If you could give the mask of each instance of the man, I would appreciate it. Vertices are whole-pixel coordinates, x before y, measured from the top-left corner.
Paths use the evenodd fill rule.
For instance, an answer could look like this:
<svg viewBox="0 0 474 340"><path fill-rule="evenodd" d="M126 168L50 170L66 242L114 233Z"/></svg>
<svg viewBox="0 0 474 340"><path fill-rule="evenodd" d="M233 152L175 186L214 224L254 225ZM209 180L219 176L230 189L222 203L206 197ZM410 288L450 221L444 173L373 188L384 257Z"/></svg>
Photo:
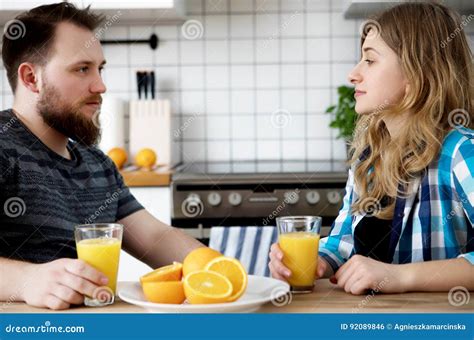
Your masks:
<svg viewBox="0 0 474 340"><path fill-rule="evenodd" d="M105 62L101 46L93 31L101 24L102 19L87 9L80 10L68 3L59 3L35 8L17 17L11 24L18 27L6 27L3 41L2 58L14 96L13 109L0 112L0 205L0 281L0 301L24 301L33 306L63 309L82 303L85 295L92 296L95 289L107 283L107 277L77 258L74 237L74 225L90 222L116 222L124 224L123 249L154 268L182 260L189 251L203 245L180 231L157 220L140 205L129 191L111 160L95 147L100 134L97 116L101 103L101 94L107 90L100 75Z"/></svg>

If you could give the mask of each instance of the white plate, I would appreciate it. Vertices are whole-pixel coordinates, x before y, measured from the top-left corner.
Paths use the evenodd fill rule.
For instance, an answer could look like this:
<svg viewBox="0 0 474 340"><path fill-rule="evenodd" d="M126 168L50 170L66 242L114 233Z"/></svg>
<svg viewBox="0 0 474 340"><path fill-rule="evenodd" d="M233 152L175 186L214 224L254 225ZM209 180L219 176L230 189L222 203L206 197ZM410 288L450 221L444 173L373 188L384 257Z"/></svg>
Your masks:
<svg viewBox="0 0 474 340"><path fill-rule="evenodd" d="M118 296L124 301L144 308L148 311L154 313L248 313L256 311L261 306L266 303L280 298L289 292L290 286L286 283L276 279L259 276L248 275L248 285L246 291L243 296L236 301L228 303L193 305L185 303L180 305L172 304L163 304L148 302L145 298L141 286L139 282L124 282L119 284L118 291Z"/></svg>

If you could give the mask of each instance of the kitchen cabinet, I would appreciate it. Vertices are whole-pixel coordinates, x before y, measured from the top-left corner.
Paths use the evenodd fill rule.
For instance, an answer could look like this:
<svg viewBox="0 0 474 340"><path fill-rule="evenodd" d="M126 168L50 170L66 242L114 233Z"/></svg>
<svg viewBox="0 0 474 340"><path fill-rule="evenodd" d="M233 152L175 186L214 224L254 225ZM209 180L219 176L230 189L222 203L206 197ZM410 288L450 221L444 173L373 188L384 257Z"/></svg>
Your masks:
<svg viewBox="0 0 474 340"><path fill-rule="evenodd" d="M69 2L71 2L82 8L90 5L93 11L102 13L111 18L115 18L121 24L139 23L140 25L149 24L164 24L179 23L185 20L186 13L185 8L186 0L140 0L136 1L112 0L74 0Z"/></svg>
<svg viewBox="0 0 474 340"><path fill-rule="evenodd" d="M169 187L153 187L144 188L136 187L134 188L130 188L131 192L140 203L156 218L165 223L170 224L171 218L170 219L171 200ZM138 279L138 277L152 270L149 266L138 260L122 250L120 259L120 263L118 277L118 281L134 281Z"/></svg>
<svg viewBox="0 0 474 340"><path fill-rule="evenodd" d="M347 19L365 19L371 15L382 11L386 9L394 6L400 3L400 1L386 0L345 0L344 5L344 17ZM443 4L457 11L462 15L468 15L473 13L474 9L474 1L464 0L444 0Z"/></svg>
<svg viewBox="0 0 474 340"><path fill-rule="evenodd" d="M135 1L113 0L71 0L70 2L81 8L91 5L91 9L96 12L105 14L110 20L116 21L122 24L129 24L138 23L142 25L149 24L174 24L184 22L186 15L186 0L139 0ZM29 0L17 1L10 0L6 1L0 1L0 26L11 20L20 13L41 5L56 3L60 0L49 0L41 1Z"/></svg>

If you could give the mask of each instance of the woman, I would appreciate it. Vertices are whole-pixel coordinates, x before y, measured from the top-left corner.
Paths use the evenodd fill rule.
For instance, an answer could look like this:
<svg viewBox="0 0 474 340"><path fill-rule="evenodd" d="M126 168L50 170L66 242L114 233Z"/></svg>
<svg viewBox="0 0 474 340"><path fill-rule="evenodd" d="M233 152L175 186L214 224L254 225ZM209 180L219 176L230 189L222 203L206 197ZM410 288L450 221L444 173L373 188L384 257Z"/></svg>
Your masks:
<svg viewBox="0 0 474 340"><path fill-rule="evenodd" d="M473 125L474 87L472 54L462 28L467 24L456 14L441 4L425 3L407 3L392 8L366 23L361 41L362 58L348 76L355 89L357 122L351 149L353 155L343 205L328 237L321 239L317 277L326 277L349 293L361 294L370 289L390 293L410 291L446 291L458 285L474 291L474 134ZM292 274L282 263L283 253L277 244L272 244L269 268L275 278L284 280Z"/></svg>

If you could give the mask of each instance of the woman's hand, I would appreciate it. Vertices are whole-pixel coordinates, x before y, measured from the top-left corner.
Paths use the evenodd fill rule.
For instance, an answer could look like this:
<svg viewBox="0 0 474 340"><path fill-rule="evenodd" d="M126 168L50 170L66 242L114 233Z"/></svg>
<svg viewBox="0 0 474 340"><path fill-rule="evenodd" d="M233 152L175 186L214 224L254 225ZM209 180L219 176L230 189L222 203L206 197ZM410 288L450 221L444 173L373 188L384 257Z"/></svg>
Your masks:
<svg viewBox="0 0 474 340"><path fill-rule="evenodd" d="M279 243L275 243L271 245L271 250L269 254L270 259L269 266L272 277L286 282L291 275L291 270L284 266L283 261L283 253L281 249L278 244ZM329 267L327 263L323 258L319 257L318 259L317 274L317 278L324 277L325 274Z"/></svg>
<svg viewBox="0 0 474 340"><path fill-rule="evenodd" d="M364 294L366 291L371 289L377 292L392 293L406 292L404 280L407 278L401 272L401 265L383 263L367 257L359 255L354 255L343 265L339 269L334 276L330 277L331 282L336 284L342 288L348 293L356 295Z"/></svg>

